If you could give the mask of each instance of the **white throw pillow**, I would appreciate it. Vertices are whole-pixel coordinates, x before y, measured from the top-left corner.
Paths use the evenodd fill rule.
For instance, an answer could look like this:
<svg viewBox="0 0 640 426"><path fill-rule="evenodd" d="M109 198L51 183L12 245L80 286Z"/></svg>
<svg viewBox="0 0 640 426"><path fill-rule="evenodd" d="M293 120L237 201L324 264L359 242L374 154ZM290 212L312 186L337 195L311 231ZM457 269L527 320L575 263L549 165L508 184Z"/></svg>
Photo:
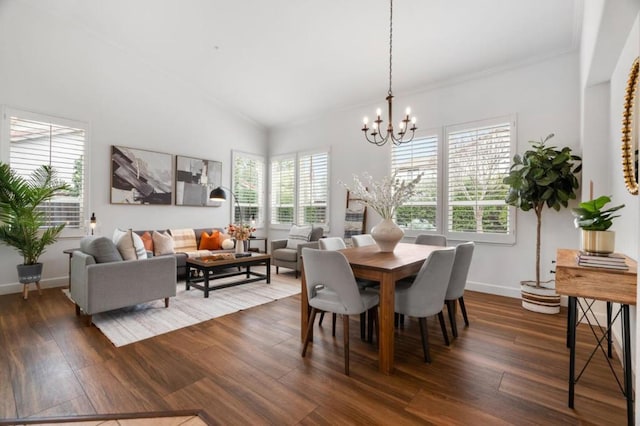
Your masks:
<svg viewBox="0 0 640 426"><path fill-rule="evenodd" d="M301 226L293 225L290 230L288 235L287 244L286 248L297 249L298 245L309 241L312 230L312 225L307 225Z"/></svg>
<svg viewBox="0 0 640 426"><path fill-rule="evenodd" d="M152 234L152 238L154 245L154 253L156 256L175 253L173 237L166 232L160 233L154 230Z"/></svg>
<svg viewBox="0 0 640 426"><path fill-rule="evenodd" d="M125 231L120 229L115 229L112 240L117 247L121 255L124 260L128 260L147 259L147 254L143 242L140 236L135 233L130 229Z"/></svg>

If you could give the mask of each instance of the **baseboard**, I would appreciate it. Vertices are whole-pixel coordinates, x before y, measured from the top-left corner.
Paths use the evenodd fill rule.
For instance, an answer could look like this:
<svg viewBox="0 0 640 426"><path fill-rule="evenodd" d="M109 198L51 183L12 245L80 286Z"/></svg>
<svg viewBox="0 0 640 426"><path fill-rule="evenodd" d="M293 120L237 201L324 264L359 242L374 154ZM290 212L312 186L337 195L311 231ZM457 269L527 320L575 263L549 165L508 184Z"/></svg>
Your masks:
<svg viewBox="0 0 640 426"><path fill-rule="evenodd" d="M64 287L68 286L68 277L57 277L44 279L40 281L41 288L47 288ZM4 295L16 293L21 293L23 289L23 284L17 282L13 283L0 284L0 295ZM30 283L29 287L30 291L35 290L35 285Z"/></svg>

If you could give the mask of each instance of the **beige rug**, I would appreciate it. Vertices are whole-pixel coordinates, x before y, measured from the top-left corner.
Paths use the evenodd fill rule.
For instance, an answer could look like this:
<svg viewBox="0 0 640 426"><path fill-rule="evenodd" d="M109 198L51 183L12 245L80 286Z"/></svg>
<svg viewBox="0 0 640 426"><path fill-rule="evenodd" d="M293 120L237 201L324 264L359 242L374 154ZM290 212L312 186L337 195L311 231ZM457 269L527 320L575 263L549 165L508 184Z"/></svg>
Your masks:
<svg viewBox="0 0 640 426"><path fill-rule="evenodd" d="M205 300L203 291L192 288L186 292L184 282L178 282L176 297L171 298L169 308L164 308L164 299L94 315L92 321L115 346L119 347L218 317L301 293L300 282L289 279L280 279L278 275L272 274L270 285L262 281L211 291ZM238 277L212 281L214 285L241 279ZM69 290L63 290L67 295Z"/></svg>

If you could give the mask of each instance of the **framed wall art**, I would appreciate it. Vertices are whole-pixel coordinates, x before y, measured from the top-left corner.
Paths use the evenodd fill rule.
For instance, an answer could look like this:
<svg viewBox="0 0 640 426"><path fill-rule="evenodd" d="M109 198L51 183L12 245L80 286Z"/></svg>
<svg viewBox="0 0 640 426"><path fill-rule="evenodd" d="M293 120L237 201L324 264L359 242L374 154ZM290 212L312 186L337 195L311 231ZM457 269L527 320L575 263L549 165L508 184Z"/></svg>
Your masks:
<svg viewBox="0 0 640 426"><path fill-rule="evenodd" d="M176 166L175 183L176 193L175 204L186 206L204 206L217 207L222 204L218 201L209 201L209 194L213 189L220 186L222 182L222 163L218 161L193 158L176 155Z"/></svg>
<svg viewBox="0 0 640 426"><path fill-rule="evenodd" d="M158 205L171 205L172 201L173 167L171 154L162 153L119 146L111 146L111 183L110 200L111 204Z"/></svg>

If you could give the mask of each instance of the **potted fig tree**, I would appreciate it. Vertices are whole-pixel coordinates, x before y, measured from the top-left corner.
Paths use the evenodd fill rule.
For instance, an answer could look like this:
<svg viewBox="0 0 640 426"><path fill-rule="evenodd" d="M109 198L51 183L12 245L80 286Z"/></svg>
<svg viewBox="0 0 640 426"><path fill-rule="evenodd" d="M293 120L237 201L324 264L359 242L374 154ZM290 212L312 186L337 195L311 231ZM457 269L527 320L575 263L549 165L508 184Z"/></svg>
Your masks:
<svg viewBox="0 0 640 426"><path fill-rule="evenodd" d="M567 147L560 149L544 144L555 135L551 134L539 142L531 140L532 149L526 151L521 155L515 155L508 176L502 181L510 187L505 200L507 204L514 206L525 212L531 210L535 213L537 221L536 238L535 281L521 281L522 304L524 308L537 312L550 313L558 313L560 308L560 297L555 291L555 286L540 282L540 257L542 214L545 208L551 208L557 211L564 207L568 207L569 200L576 198L576 192L579 187L579 182L576 175L581 169L581 158L571 153L571 148Z"/></svg>
<svg viewBox="0 0 640 426"><path fill-rule="evenodd" d="M578 227L582 229L581 238L581 249L587 253L602 254L608 254L615 252L615 232L608 229L612 226L612 220L620 215L613 215L614 212L624 207L624 204L606 209L602 209L607 203L612 202L610 196L600 196L600 197L580 203L578 208L574 208L572 211L575 217L574 224Z"/></svg>
<svg viewBox="0 0 640 426"><path fill-rule="evenodd" d="M53 168L46 165L39 167L27 178L19 175L5 163L0 163L0 242L17 250L23 258L23 264L17 265L19 282L24 284L24 298L27 299L27 283L37 283L38 287L42 272L42 263L38 262L40 257L49 245L55 242L65 225L61 224L45 227L46 221L45 213L41 207L45 202L49 201L55 196L69 190L69 185L57 179Z"/></svg>

